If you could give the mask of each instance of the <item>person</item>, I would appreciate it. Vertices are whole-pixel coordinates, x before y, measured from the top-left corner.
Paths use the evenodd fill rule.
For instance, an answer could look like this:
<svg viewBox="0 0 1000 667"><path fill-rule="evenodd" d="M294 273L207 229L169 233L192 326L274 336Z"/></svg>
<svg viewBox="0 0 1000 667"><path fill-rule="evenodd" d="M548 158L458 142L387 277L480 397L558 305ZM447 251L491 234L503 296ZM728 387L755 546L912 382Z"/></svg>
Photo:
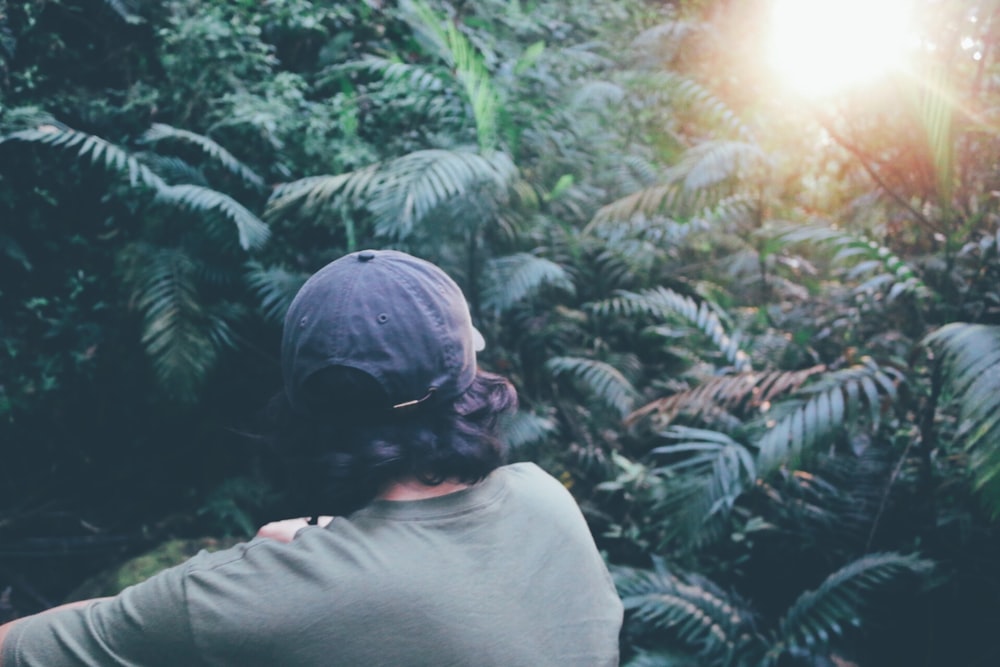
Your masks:
<svg viewBox="0 0 1000 667"><path fill-rule="evenodd" d="M459 287L437 266L402 252L366 250L347 255L327 265L306 282L287 311L282 340L283 389L275 409L275 438L301 466L301 483L318 488L315 495L327 515L323 520L292 519L267 525L251 541L223 551L200 554L116 595L22 618L0 628L0 667L48 667L109 665L368 666L616 666L623 607L578 506L563 485L531 463L504 464L506 451L497 434L499 417L515 407L516 395L508 380L477 368L476 353L484 346Z"/></svg>

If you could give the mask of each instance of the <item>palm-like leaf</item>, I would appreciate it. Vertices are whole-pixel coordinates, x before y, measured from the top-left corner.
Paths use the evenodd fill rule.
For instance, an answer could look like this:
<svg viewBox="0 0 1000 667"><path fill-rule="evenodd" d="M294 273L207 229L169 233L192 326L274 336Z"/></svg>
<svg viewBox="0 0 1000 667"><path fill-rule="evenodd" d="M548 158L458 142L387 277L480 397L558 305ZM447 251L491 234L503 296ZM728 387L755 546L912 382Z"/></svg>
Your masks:
<svg viewBox="0 0 1000 667"><path fill-rule="evenodd" d="M33 129L24 130L12 133L0 138L0 145L7 142L16 141L39 144L63 150L76 149L77 155L83 158L88 158L92 164L99 164L107 169L128 174L130 183L134 185L140 183L156 189L166 186L164 180L122 148L97 136L55 125L46 124Z"/></svg>
<svg viewBox="0 0 1000 667"><path fill-rule="evenodd" d="M563 266L550 260L527 253L519 253L494 259L487 264L486 275L487 284L484 291L483 306L499 314L508 310L516 304L545 286L552 286L572 294L575 290L571 277Z"/></svg>
<svg viewBox="0 0 1000 667"><path fill-rule="evenodd" d="M943 375L947 383L946 387L957 403L960 413L958 437L970 454L970 470L974 480L974 487L993 516L1000 516L1000 327L965 323L951 323L940 328L926 338L925 343L940 352Z"/></svg>
<svg viewBox="0 0 1000 667"><path fill-rule="evenodd" d="M403 239L430 212L450 200L485 186L501 191L508 187L516 175L514 164L504 152L493 152L487 157L468 151L426 150L412 153L386 163L339 175L310 177L282 185L274 191L268 208L269 214L275 215L298 208L308 215L315 215L339 202L348 201L358 205L367 205L374 215L376 234Z"/></svg>
<svg viewBox="0 0 1000 667"><path fill-rule="evenodd" d="M555 422L549 417L521 410L506 415L500 422L500 437L510 448L515 449L533 443L541 441L552 435L556 428Z"/></svg>
<svg viewBox="0 0 1000 667"><path fill-rule="evenodd" d="M412 153L392 161L382 170L369 202L369 208L375 217L375 232L382 236L401 238L408 236L416 225L429 213L450 200L483 187L492 188L499 192L504 191L516 175L516 169L508 154L496 151L487 156L463 151L428 150Z"/></svg>
<svg viewBox="0 0 1000 667"><path fill-rule="evenodd" d="M255 187L261 188L264 184L263 179L253 170L234 156L226 149L207 136L160 123L155 123L143 134L142 141L152 144L167 140L190 144L196 147L227 170Z"/></svg>
<svg viewBox="0 0 1000 667"><path fill-rule="evenodd" d="M637 395L636 390L624 375L612 365L597 360L574 357L553 357L546 362L546 369L555 376L568 376L572 378L601 401L623 415L629 412Z"/></svg>
<svg viewBox="0 0 1000 667"><path fill-rule="evenodd" d="M850 279L867 275L871 276L857 288L864 291L888 287L887 296L890 300L902 294L912 294L922 298L932 293L910 266L888 248L872 240L824 225L806 225L787 228L780 233L778 238L783 243L804 243L829 245L838 248L833 260L856 262L849 274Z"/></svg>
<svg viewBox="0 0 1000 667"><path fill-rule="evenodd" d="M872 593L903 576L927 574L931 569L932 563L916 556L893 553L868 554L848 564L827 577L817 589L803 593L788 610L780 621L777 639L768 651L768 662L776 661L782 655L790 651L819 654L828 647L831 640L842 634L846 626L858 626L862 624L863 613Z"/></svg>
<svg viewBox="0 0 1000 667"><path fill-rule="evenodd" d="M664 476L663 495L657 507L667 518L666 539L677 538L683 546L704 545L722 536L731 510L746 488L754 482L756 473L753 456L745 446L722 433L701 429L674 426L661 434L676 442L653 449L650 454L669 457L669 462L653 470L655 474Z"/></svg>
<svg viewBox="0 0 1000 667"><path fill-rule="evenodd" d="M750 358L739 346L739 341L729 336L714 309L706 302L698 303L693 299L663 287L659 287L638 292L621 291L616 297L589 305L596 314L628 317L643 314L658 318L682 317L707 335L729 361L737 371L750 370Z"/></svg>
<svg viewBox="0 0 1000 667"><path fill-rule="evenodd" d="M197 390L216 357L209 319L202 306L195 279L196 265L184 252L174 249L154 248L144 245L136 245L123 251L125 258L125 281L132 286L133 301L143 315L142 341L153 363L157 377L164 388L177 398L190 400L197 395Z"/></svg>
<svg viewBox="0 0 1000 667"><path fill-rule="evenodd" d="M661 635L668 633L677 648L682 647L701 660L701 664L728 664L734 656L746 650L756 637L752 616L710 582L700 578L683 577L669 571L662 560L655 558L653 571L625 568L615 568L614 572L616 584L630 618L630 627L640 632Z"/></svg>
<svg viewBox="0 0 1000 667"><path fill-rule="evenodd" d="M270 235L269 226L231 197L215 190L201 186L187 185L162 186L157 193L156 200L182 208L203 213L216 212L235 224L238 232L239 244L245 250L258 249L266 243Z"/></svg>
<svg viewBox="0 0 1000 667"><path fill-rule="evenodd" d="M488 153L496 147L499 134L500 97L487 69L482 56L453 22L440 17L426 4L420 0L404 0L401 4L404 18L431 40L436 46L439 54L453 70L464 91L475 121L479 146L484 153Z"/></svg>
<svg viewBox="0 0 1000 667"><path fill-rule="evenodd" d="M779 405L771 412L784 413L777 416L765 417L764 424L767 430L757 443L758 451L758 474L765 475L785 462L793 462L803 453L834 437L845 425L865 421L873 428L879 424L883 407L883 397L889 400L895 399L897 383L902 379L895 369L882 369L868 359L865 364L823 375L821 381L805 389L807 394L800 400Z"/></svg>
<svg viewBox="0 0 1000 667"><path fill-rule="evenodd" d="M309 276L305 273L292 272L280 267L270 267L266 268L256 262L249 262L247 268L247 283L259 298L261 310L266 318L278 324L282 323L286 312L296 294Z"/></svg>
<svg viewBox="0 0 1000 667"><path fill-rule="evenodd" d="M807 369L792 371L749 372L711 377L694 388L656 400L638 409L626 418L626 425L631 425L648 416L655 415L661 424L670 422L677 414L684 413L695 417L721 409L733 412L750 412L768 406L780 397L797 390L812 376L825 370L825 366L819 365Z"/></svg>

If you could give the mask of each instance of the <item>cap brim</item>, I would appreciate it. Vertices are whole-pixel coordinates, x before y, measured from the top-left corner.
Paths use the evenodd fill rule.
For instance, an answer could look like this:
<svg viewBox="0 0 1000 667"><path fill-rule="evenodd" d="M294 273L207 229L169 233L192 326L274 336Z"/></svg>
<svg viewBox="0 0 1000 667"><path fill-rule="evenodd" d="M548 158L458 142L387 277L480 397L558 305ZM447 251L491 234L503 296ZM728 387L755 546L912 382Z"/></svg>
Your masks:
<svg viewBox="0 0 1000 667"><path fill-rule="evenodd" d="M485 349L485 340L480 331L473 326L472 328L473 340L473 348L477 353Z"/></svg>

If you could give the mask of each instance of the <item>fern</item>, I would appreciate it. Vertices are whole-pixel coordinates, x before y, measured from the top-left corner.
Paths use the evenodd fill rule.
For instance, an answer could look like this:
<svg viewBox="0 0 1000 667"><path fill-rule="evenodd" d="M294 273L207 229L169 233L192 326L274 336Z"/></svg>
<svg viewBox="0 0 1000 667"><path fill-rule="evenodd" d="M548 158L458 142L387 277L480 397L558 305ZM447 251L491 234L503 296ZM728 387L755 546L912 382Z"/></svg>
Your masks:
<svg viewBox="0 0 1000 667"><path fill-rule="evenodd" d="M556 423L549 417L522 410L518 410L503 417L499 426L501 440L509 447L515 450L526 445L539 442L554 434L556 430Z"/></svg>
<svg viewBox="0 0 1000 667"><path fill-rule="evenodd" d="M520 253L493 259L488 264L486 270L487 285L484 291L483 305L497 314L507 311L516 304L545 286L552 286L571 294L575 292L575 287L567 271L559 264L550 260L526 253Z"/></svg>
<svg viewBox="0 0 1000 667"><path fill-rule="evenodd" d="M0 145L7 142L17 141L44 145L63 150L75 149L79 157L89 159L92 164L99 164L107 169L118 172L127 172L130 184L134 186L140 183L157 190L167 185L162 179L136 158L123 149L99 137L59 126L46 124L33 129L24 130L12 133L0 138Z"/></svg>
<svg viewBox="0 0 1000 667"><path fill-rule="evenodd" d="M279 324L283 322L285 314L295 295L308 278L308 274L291 272L281 267L272 267L266 268L256 262L250 262L247 266L246 281L259 299L261 311L268 320Z"/></svg>
<svg viewBox="0 0 1000 667"><path fill-rule="evenodd" d="M230 152L214 141L206 136L160 123L155 123L142 135L142 142L153 144L166 140L176 141L193 145L221 165L227 170L255 187L260 188L264 187L264 181L256 172L233 156Z"/></svg>
<svg viewBox="0 0 1000 667"><path fill-rule="evenodd" d="M446 202L483 186L491 187L498 191L504 191L516 175L516 168L508 155L498 151L485 156L463 151L427 150L406 155L391 162L381 171L367 206L374 216L376 235L400 239L405 237L432 211Z"/></svg>
<svg viewBox="0 0 1000 667"><path fill-rule="evenodd" d="M384 164L378 164L341 175L310 177L282 185L273 192L268 208L268 215L276 216L294 210L315 216L340 202L347 201L359 206L366 204L374 215L376 235L404 239L426 215L448 201L485 184L498 190L505 190L516 175L516 169L506 153L494 152L488 157L465 151L426 150L409 154Z"/></svg>
<svg viewBox="0 0 1000 667"><path fill-rule="evenodd" d="M710 582L702 578L684 577L670 571L662 559L654 558L654 569L650 571L618 567L613 570L615 582L629 618L629 628L634 632L662 637L666 632L671 638L669 643L699 659L701 664L730 664L736 656L747 651L756 636L753 626L753 617Z"/></svg>
<svg viewBox="0 0 1000 667"><path fill-rule="evenodd" d="M746 372L728 375L710 377L696 387L654 401L638 409L626 418L625 423L630 426L651 415L656 417L661 425L670 421L677 415L682 413L696 417L720 409L732 412L746 413L770 407L771 403L780 397L797 390L811 377L825 370L825 366L820 365L797 371Z"/></svg>
<svg viewBox="0 0 1000 667"><path fill-rule="evenodd" d="M736 371L750 371L751 364L749 356L739 347L739 341L729 336L716 313L707 302L698 303L693 299L663 287L658 287L638 292L621 291L617 296L607 300L590 304L590 309L599 315L631 317L640 314L644 314L657 318L682 317L708 336L733 366Z"/></svg>
<svg viewBox="0 0 1000 667"><path fill-rule="evenodd" d="M777 634L767 654L765 664L773 664L785 653L823 654L832 639L843 634L846 625L861 626L864 611L871 593L906 575L925 575L932 569L932 562L910 555L903 555L891 552L865 555L841 568L826 578L817 589L803 593L786 612L780 621Z"/></svg>
<svg viewBox="0 0 1000 667"><path fill-rule="evenodd" d="M208 330L209 319L202 306L195 280L196 266L189 256L177 249L154 248L144 245L136 245L123 251L125 259L125 281L132 286L133 302L143 315L142 343L152 361L157 378L168 393L179 399L191 401L216 357L216 347Z"/></svg>
<svg viewBox="0 0 1000 667"><path fill-rule="evenodd" d="M758 451L758 473L764 476L785 462L794 462L805 451L812 450L821 443L829 441L840 429L865 417L870 427L878 427L883 406L883 396L890 400L895 398L897 384L901 379L899 373L891 369L882 369L867 359L865 364L823 375L821 381L804 390L807 397L794 402L787 402L776 407L777 416L767 417L763 421L767 430L757 443Z"/></svg>
<svg viewBox="0 0 1000 667"><path fill-rule="evenodd" d="M441 56L454 71L457 80L461 83L475 120L479 149L487 154L496 147L499 135L500 97L487 69L482 56L452 21L442 19L426 4L420 0L404 0L401 4L404 18L414 27L429 37Z"/></svg>
<svg viewBox="0 0 1000 667"><path fill-rule="evenodd" d="M940 328L925 338L924 342L939 354L943 377L948 390L959 409L960 424L956 436L969 454L969 464L974 486L988 510L994 518L1000 515L1000 326L994 326L965 323L951 323Z"/></svg>
<svg viewBox="0 0 1000 667"><path fill-rule="evenodd" d="M629 412L637 395L635 388L619 370L607 363L596 360L573 357L555 357L548 360L545 365L546 369L556 377L568 375L585 388L602 402L623 415Z"/></svg>
<svg viewBox="0 0 1000 667"><path fill-rule="evenodd" d="M769 165L769 158L758 145L743 141L710 140L700 142L685 152L679 164L670 169L672 177L683 184L684 189L688 191L704 191L723 182L734 180L752 173L757 173Z"/></svg>
<svg viewBox="0 0 1000 667"><path fill-rule="evenodd" d="M229 196L212 189L195 185L177 185L173 186L162 186L157 193L155 200L197 212L217 212L230 221L234 223L238 231L239 243L244 250L259 249L266 243L270 235L268 226L247 209Z"/></svg>
<svg viewBox="0 0 1000 667"><path fill-rule="evenodd" d="M920 298L926 298L932 292L919 278L912 268L888 248L872 240L824 225L808 225L788 228L779 233L778 240L784 243L804 243L829 245L838 248L833 261L857 261L847 277L855 278L876 272L874 276L857 287L858 291L872 291L888 286L887 296L890 301L903 294L912 294Z"/></svg>
<svg viewBox="0 0 1000 667"><path fill-rule="evenodd" d="M683 547L702 546L724 536L728 518L737 500L756 479L756 470L753 456L745 446L722 433L701 429L674 426L660 435L677 442L651 450L651 454L660 457L669 457L670 462L653 469L653 473L665 477L661 499L656 508L666 516L665 535L667 539L677 538Z"/></svg>

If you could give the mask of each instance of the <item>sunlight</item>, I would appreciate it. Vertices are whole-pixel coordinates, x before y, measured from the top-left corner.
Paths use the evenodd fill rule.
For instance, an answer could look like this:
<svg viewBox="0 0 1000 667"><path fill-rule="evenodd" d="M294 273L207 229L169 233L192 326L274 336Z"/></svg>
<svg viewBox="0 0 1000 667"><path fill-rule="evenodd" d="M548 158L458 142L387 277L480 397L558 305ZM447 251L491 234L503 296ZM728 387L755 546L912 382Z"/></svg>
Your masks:
<svg viewBox="0 0 1000 667"><path fill-rule="evenodd" d="M909 2L905 0L774 0L769 51L770 62L787 84L802 94L815 97L833 93L855 84L868 82L900 65L912 38L909 29Z"/></svg>

